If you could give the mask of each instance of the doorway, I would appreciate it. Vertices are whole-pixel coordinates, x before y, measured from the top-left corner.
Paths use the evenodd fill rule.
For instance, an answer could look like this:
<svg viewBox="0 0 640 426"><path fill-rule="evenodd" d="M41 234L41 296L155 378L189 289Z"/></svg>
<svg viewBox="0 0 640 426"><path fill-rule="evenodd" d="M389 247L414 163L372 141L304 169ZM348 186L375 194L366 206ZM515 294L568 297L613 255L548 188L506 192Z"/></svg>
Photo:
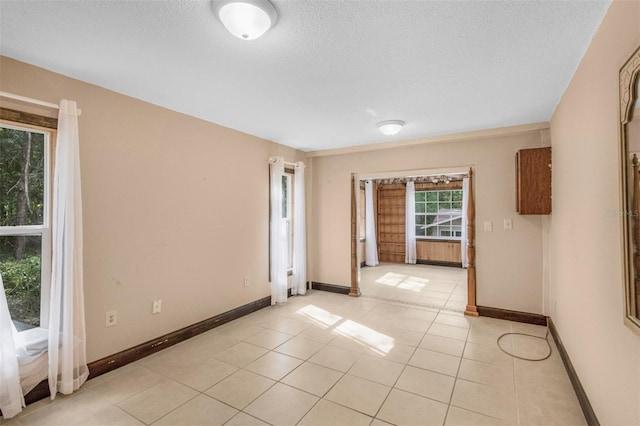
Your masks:
<svg viewBox="0 0 640 426"><path fill-rule="evenodd" d="M477 315L475 300L475 209L473 197L473 169L467 168L460 170L436 170L395 174L391 176L352 175L352 277L351 296L362 295L391 301L415 304L428 307L464 312L469 315ZM368 185L366 192L364 182Z"/></svg>

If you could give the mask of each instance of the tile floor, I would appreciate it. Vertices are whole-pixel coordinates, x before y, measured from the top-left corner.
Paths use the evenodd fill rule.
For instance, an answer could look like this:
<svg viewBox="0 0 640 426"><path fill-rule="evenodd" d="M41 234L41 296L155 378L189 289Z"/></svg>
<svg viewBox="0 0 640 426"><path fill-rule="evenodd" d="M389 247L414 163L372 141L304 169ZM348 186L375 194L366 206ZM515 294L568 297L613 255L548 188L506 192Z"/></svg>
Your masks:
<svg viewBox="0 0 640 426"><path fill-rule="evenodd" d="M466 269L440 266L380 263L377 267L361 267L361 277L360 288L363 296L378 299L406 303L435 308L463 312L467 302L467 278Z"/></svg>
<svg viewBox="0 0 640 426"><path fill-rule="evenodd" d="M0 422L5 426L50 425L362 425L552 425L586 424L555 346L551 358L541 362L520 361L498 350L495 339L504 332L515 331L544 336L545 328L486 318L467 318L456 312L347 296L312 290L304 296L293 297L286 303L261 310L90 381L74 395L36 402L14 419ZM546 352L544 341L510 336L503 339L503 346L520 355L537 356Z"/></svg>

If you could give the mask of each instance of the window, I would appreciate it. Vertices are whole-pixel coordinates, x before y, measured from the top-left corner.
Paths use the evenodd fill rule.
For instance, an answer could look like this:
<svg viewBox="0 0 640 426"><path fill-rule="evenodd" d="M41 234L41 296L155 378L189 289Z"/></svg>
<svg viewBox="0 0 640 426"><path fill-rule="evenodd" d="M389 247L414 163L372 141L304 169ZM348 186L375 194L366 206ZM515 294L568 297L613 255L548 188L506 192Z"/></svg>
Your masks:
<svg viewBox="0 0 640 426"><path fill-rule="evenodd" d="M463 192L460 188L453 190L438 190L416 191L415 195L416 199L415 206L416 236L432 239L441 239L460 240L462 236L462 200Z"/></svg>
<svg viewBox="0 0 640 426"><path fill-rule="evenodd" d="M293 270L293 225L292 221L293 213L293 191L292 191L294 179L293 170L286 169L285 173L282 177L282 216L285 221L287 240L287 270Z"/></svg>
<svg viewBox="0 0 640 426"><path fill-rule="evenodd" d="M10 313L17 329L22 330L40 326L41 322L48 314L47 303L49 286L51 254L50 208L49 204L50 192L50 155L52 132L36 130L18 125L0 123L0 265Z"/></svg>

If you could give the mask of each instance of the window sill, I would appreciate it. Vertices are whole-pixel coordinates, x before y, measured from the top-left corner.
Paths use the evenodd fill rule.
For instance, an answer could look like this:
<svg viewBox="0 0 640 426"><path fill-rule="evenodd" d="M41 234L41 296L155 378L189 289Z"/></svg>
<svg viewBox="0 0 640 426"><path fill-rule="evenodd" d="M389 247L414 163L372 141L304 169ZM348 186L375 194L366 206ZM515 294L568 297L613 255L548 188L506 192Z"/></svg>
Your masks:
<svg viewBox="0 0 640 426"><path fill-rule="evenodd" d="M443 239L438 238L420 237L416 237L417 242L418 241L431 242L452 243L461 243L461 239L453 239L441 238Z"/></svg>

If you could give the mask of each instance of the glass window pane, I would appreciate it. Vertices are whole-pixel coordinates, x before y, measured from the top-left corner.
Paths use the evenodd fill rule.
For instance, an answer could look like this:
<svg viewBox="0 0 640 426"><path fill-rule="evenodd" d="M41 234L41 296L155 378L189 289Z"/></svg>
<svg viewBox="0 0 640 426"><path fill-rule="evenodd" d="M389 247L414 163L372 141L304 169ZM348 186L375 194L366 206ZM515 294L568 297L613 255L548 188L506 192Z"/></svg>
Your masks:
<svg viewBox="0 0 640 426"><path fill-rule="evenodd" d="M441 201L451 201L451 191L439 191L438 194L438 200Z"/></svg>
<svg viewBox="0 0 640 426"><path fill-rule="evenodd" d="M424 225L426 222L426 217L423 215L416 215L415 217L415 221L416 225Z"/></svg>
<svg viewBox="0 0 640 426"><path fill-rule="evenodd" d="M454 192L453 190L452 199L454 201L459 201L461 202L463 198L462 195L462 190L455 190Z"/></svg>
<svg viewBox="0 0 640 426"><path fill-rule="evenodd" d="M10 313L13 320L18 330L40 326L40 298L41 276L41 252L42 236L2 236L0 240L0 269L2 273L4 286Z"/></svg>
<svg viewBox="0 0 640 426"><path fill-rule="evenodd" d="M453 202L452 204L452 208L457 209L462 209L462 202Z"/></svg>
<svg viewBox="0 0 640 426"><path fill-rule="evenodd" d="M427 210L425 210L429 213L437 213L438 209L438 207L437 203L428 203L427 206Z"/></svg>
<svg viewBox="0 0 640 426"><path fill-rule="evenodd" d="M0 226L37 225L43 225L45 176L45 137L42 133L29 132L2 127L0 127Z"/></svg>
<svg viewBox="0 0 640 426"><path fill-rule="evenodd" d="M425 211L425 204L423 203L416 203L415 208L415 212L418 213L424 213Z"/></svg>
<svg viewBox="0 0 640 426"><path fill-rule="evenodd" d="M429 225L434 223L436 218L436 216L434 215L428 215L426 216L427 224Z"/></svg>
<svg viewBox="0 0 640 426"><path fill-rule="evenodd" d="M426 192L417 192L416 191L415 196L416 201L420 202L424 202L426 199Z"/></svg>
<svg viewBox="0 0 640 426"><path fill-rule="evenodd" d="M416 226L416 232L415 230L416 236L425 236L425 228L422 226Z"/></svg>
<svg viewBox="0 0 640 426"><path fill-rule="evenodd" d="M439 211L444 210L442 209L450 210L452 207L452 203L450 202L440 202L439 205Z"/></svg>
<svg viewBox="0 0 640 426"><path fill-rule="evenodd" d="M438 227L433 226L426 229L426 236L437 236L436 232L437 228Z"/></svg>
<svg viewBox="0 0 640 426"><path fill-rule="evenodd" d="M457 218L452 221L452 225L455 226L461 226L462 224L462 218Z"/></svg>
<svg viewBox="0 0 640 426"><path fill-rule="evenodd" d="M437 191L429 191L426 193L426 197L427 201L431 201L432 202L437 201Z"/></svg>

